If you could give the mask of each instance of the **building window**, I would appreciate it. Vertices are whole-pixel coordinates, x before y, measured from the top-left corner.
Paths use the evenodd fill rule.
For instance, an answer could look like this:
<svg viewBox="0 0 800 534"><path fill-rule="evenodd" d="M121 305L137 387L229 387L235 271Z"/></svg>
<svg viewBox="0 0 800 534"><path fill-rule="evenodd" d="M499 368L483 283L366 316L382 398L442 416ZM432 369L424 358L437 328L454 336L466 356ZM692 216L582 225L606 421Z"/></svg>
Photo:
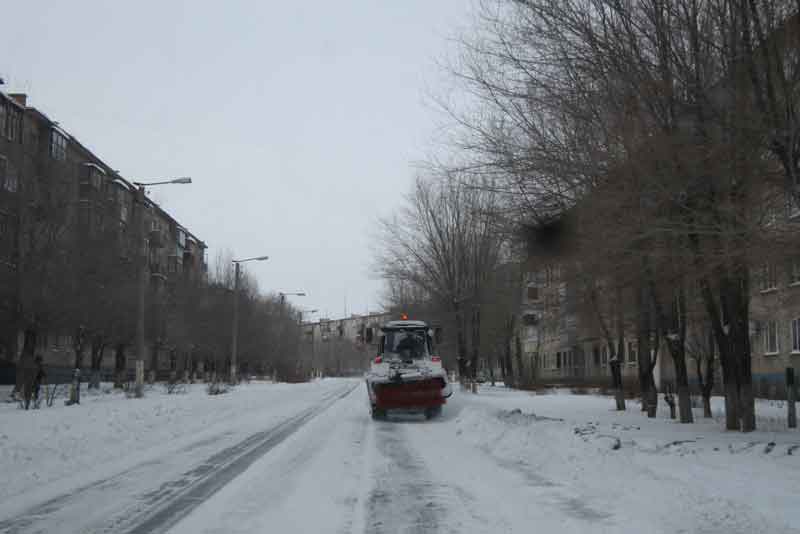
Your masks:
<svg viewBox="0 0 800 534"><path fill-rule="evenodd" d="M798 203L798 199L790 191L787 195L787 207L788 217L791 218L797 217L800 213L800 203Z"/></svg>
<svg viewBox="0 0 800 534"><path fill-rule="evenodd" d="M170 256L168 259L168 273L179 273L181 270L181 262L179 256Z"/></svg>
<svg viewBox="0 0 800 534"><path fill-rule="evenodd" d="M79 221L80 225L84 227L88 227L91 223L92 212L91 207L87 202L82 202L79 208Z"/></svg>
<svg viewBox="0 0 800 534"><path fill-rule="evenodd" d="M627 353L629 363L636 363L638 354L633 342L628 342L628 355Z"/></svg>
<svg viewBox="0 0 800 534"><path fill-rule="evenodd" d="M185 248L186 244L186 234L183 230L179 229L177 233L177 240L179 247L184 248Z"/></svg>
<svg viewBox="0 0 800 534"><path fill-rule="evenodd" d="M600 351L599 347L595 346L593 348L593 353L594 365L596 366L600 366L601 362L600 355Z"/></svg>
<svg viewBox="0 0 800 534"><path fill-rule="evenodd" d="M98 210L95 210L94 215L94 222L92 230L96 234L101 234L105 232L105 219L102 211Z"/></svg>
<svg viewBox="0 0 800 534"><path fill-rule="evenodd" d="M766 321L764 324L764 354L777 354L779 349L778 342L777 321Z"/></svg>
<svg viewBox="0 0 800 534"><path fill-rule="evenodd" d="M66 160L67 137L56 129L51 130L49 153L54 160L62 161Z"/></svg>
<svg viewBox="0 0 800 534"><path fill-rule="evenodd" d="M759 284L759 289L763 292L772 290L777 288L777 270L775 265L771 263L764 263L760 269Z"/></svg>
<svg viewBox="0 0 800 534"><path fill-rule="evenodd" d="M21 140L22 122L22 111L12 104L6 102L0 104L0 135L12 141L17 141Z"/></svg>
<svg viewBox="0 0 800 534"><path fill-rule="evenodd" d="M800 258L795 258L790 262L789 269L789 276L790 284L800 284Z"/></svg>
<svg viewBox="0 0 800 534"><path fill-rule="evenodd" d="M90 185L95 189L100 190L103 184L103 180L101 171L94 167L89 167L89 173L88 180Z"/></svg>
<svg viewBox="0 0 800 534"><path fill-rule="evenodd" d="M601 363L603 366L607 365L608 361L608 348L605 346L602 347L601 356Z"/></svg>
<svg viewBox="0 0 800 534"><path fill-rule="evenodd" d="M539 299L539 291L538 287L534 286L529 286L527 289L527 297L529 301L538 301Z"/></svg>
<svg viewBox="0 0 800 534"><path fill-rule="evenodd" d="M792 353L800 353L800 318L791 320L792 344Z"/></svg>

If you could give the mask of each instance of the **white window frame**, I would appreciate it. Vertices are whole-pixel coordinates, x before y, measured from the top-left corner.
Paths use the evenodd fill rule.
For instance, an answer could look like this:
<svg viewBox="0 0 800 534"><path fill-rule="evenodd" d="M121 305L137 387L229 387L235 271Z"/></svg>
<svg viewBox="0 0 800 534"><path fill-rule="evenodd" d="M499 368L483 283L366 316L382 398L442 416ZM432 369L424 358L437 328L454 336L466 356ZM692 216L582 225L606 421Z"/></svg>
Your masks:
<svg viewBox="0 0 800 534"><path fill-rule="evenodd" d="M774 263L770 262L763 264L760 270L759 285L760 291L764 293L776 290L777 288L777 269Z"/></svg>
<svg viewBox="0 0 800 534"><path fill-rule="evenodd" d="M65 161L66 159L68 136L62 132L55 128L52 128L50 132L50 137L49 154L51 158L60 161Z"/></svg>
<svg viewBox="0 0 800 534"><path fill-rule="evenodd" d="M789 267L789 275L790 285L800 285L800 257L796 257L791 260Z"/></svg>
<svg viewBox="0 0 800 534"><path fill-rule="evenodd" d="M772 320L764 321L763 340L764 355L775 355L779 354L779 346L778 325L777 321ZM774 347L771 342L771 341L774 341Z"/></svg>
<svg viewBox="0 0 800 534"><path fill-rule="evenodd" d="M792 192L787 192L787 213L789 218L792 219L800 215L800 204Z"/></svg>
<svg viewBox="0 0 800 534"><path fill-rule="evenodd" d="M7 102L4 107L5 115L5 120L0 131L0 135L13 142L20 142L22 135L22 127L23 115L22 111L12 104Z"/></svg>
<svg viewBox="0 0 800 534"><path fill-rule="evenodd" d="M0 155L0 187L6 188L6 183L9 176L8 163L8 159L4 156Z"/></svg>

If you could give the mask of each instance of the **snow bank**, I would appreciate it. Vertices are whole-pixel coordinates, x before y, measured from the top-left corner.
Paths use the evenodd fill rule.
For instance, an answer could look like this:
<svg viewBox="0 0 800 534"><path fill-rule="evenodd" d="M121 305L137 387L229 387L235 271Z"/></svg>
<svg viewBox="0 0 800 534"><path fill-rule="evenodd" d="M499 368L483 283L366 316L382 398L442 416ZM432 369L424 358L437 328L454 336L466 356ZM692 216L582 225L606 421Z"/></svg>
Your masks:
<svg viewBox="0 0 800 534"><path fill-rule="evenodd" d="M591 503L593 508L616 518L616 523L626 525L625 531L644 531L773 532L794 531L800 521L800 432L780 429L782 405L767 401L758 403L759 424L768 429L746 434L722 430L722 399L714 399L715 420L703 420L701 412L695 412L697 423L686 425L670 420L665 405L659 406L660 418L648 420L637 404L629 401L626 413L613 411L613 399L595 395L538 395L485 386L477 396L460 394L454 422L456 436L494 457L499 466L530 474L531 479L567 487L578 502Z"/></svg>

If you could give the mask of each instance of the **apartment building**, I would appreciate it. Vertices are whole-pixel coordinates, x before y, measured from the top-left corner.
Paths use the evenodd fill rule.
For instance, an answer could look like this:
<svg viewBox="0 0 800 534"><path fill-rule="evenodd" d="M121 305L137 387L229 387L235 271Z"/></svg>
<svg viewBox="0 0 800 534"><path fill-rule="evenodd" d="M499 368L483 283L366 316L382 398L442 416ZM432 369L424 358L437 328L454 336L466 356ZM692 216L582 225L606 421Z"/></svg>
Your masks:
<svg viewBox="0 0 800 534"><path fill-rule="evenodd" d="M528 260L522 291L519 332L525 372L532 383L543 385L574 385L598 387L608 387L612 381L609 363L611 354L596 311L590 303L584 302L585 296L576 290L575 281L581 278L576 271L582 268L580 263L556 257L543 260ZM623 352L619 355L624 386L629 389L635 389L638 382L638 350L635 330L629 326L624 333ZM675 380L669 362L669 357L661 347L654 372L655 383L660 386L662 381ZM626 324L633 325L631 310L626 310Z"/></svg>
<svg viewBox="0 0 800 534"><path fill-rule="evenodd" d="M350 374L363 371L367 362L377 353L380 336L380 327L393 317L388 313L372 313L336 319L323 318L318 321L303 323L304 343L307 348L304 352L308 355L313 373L331 372L337 372Z"/></svg>
<svg viewBox="0 0 800 534"><path fill-rule="evenodd" d="M134 284L138 231L135 226L137 186L122 176L55 121L36 108L29 106L25 95L6 95L0 91L0 348L0 380L7 382L22 349L20 303L34 299L38 276L48 280L51 301L79 302L82 295L80 281L92 276L119 283ZM150 307L160 299L159 293L170 284L185 278L201 284L206 278L205 244L145 195L143 210L145 233L144 243L149 259L148 295ZM62 317L76 312L62 305L57 314L51 311L37 337L36 353L41 356L53 375L69 373L74 364L75 327ZM169 347L169 330L150 324L147 329L148 347ZM116 365L113 346L104 351L102 366L108 372ZM161 367L159 351L154 348L147 361L150 368ZM131 343L126 351L129 367L136 358ZM51 263L49 272L41 267Z"/></svg>

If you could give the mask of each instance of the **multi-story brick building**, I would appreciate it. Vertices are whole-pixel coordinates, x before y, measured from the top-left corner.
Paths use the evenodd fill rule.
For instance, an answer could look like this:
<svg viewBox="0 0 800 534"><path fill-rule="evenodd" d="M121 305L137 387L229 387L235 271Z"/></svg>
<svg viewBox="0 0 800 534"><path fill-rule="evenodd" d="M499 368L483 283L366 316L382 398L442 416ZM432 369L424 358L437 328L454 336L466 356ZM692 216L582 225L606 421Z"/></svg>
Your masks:
<svg viewBox="0 0 800 534"><path fill-rule="evenodd" d="M392 318L390 313L376 313L364 315L355 315L339 319L321 319L315 322L303 323L304 343L308 349L303 351L308 355L313 374L325 372L351 373L363 370L371 357L376 354L380 337L380 327Z"/></svg>
<svg viewBox="0 0 800 534"><path fill-rule="evenodd" d="M44 113L27 105L26 95L7 95L0 92L0 347L0 379L8 381L10 368L18 360L22 347L20 310L37 286L36 269L54 258L42 256L48 249L58 256L54 271L40 271L51 286L51 300L79 300L87 291L79 284L90 276L133 281L138 230L135 226L137 188ZM206 280L205 244L190 233L165 211L145 196L143 211L146 247L151 275L148 282L151 304L159 298L159 293L171 281L188 278L198 284ZM51 316L37 338L36 352L55 373L66 371L74 365L74 329L65 322ZM152 353L144 358L151 366L160 367L158 346L169 348L168 333L150 324L147 332ZM109 346L103 356L103 368L110 371L115 365L113 350ZM51 246L42 246L42 235L47 235ZM59 315L75 313L63 305ZM136 357L131 348L127 352L130 362Z"/></svg>
<svg viewBox="0 0 800 534"><path fill-rule="evenodd" d="M585 296L576 291L575 284L579 277L574 271L581 268L580 263L554 258L545 261L529 263L522 291L521 322L519 330L525 370L529 381L543 385L572 385L609 386L611 381L608 344L598 320L597 311L580 300ZM634 329L626 326L623 344L623 352L620 356L622 377L626 387L633 388L638 378L638 348ZM654 372L656 383L672 379L672 372L665 363L669 357L661 348Z"/></svg>

